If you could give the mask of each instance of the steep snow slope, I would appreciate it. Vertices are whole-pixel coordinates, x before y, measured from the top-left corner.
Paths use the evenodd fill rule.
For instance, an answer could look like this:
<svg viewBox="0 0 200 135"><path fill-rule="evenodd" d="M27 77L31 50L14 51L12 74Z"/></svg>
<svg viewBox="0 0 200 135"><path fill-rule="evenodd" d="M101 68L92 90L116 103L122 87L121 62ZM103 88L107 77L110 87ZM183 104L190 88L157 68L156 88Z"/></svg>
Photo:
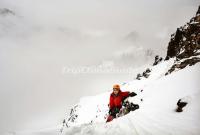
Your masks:
<svg viewBox="0 0 200 135"><path fill-rule="evenodd" d="M166 134L184 135L193 134L197 135L200 134L200 128L199 130L200 120L200 107L198 104L200 101L200 88L199 80L200 70L200 64L196 64L195 66L185 68L185 69L173 73L167 76L163 76L169 68L173 64L173 60L165 61L151 69L152 71L150 76L148 79L136 80L127 83L123 85L122 89L125 90L136 91L139 95L129 100L140 105L140 109L136 111L132 112L125 116L117 119L111 122L106 124L104 118L108 110L107 106L109 97L109 92L102 94L97 96L84 98L80 100L80 102L74 109L73 115L77 115L74 120L67 123L69 127L63 129L63 134L67 135L71 134L76 135L74 134L80 135L81 134L85 135L100 134L128 134L138 134L142 135L151 134L155 135ZM175 112L177 100L181 98L184 98L188 100L188 105L184 109L182 113ZM143 90L141 93L141 88Z"/></svg>
<svg viewBox="0 0 200 135"><path fill-rule="evenodd" d="M65 121L66 121L66 126L74 126L86 123L100 122L105 121L105 118L108 111L108 106L109 96L112 90L107 92L96 96L90 97L86 97L82 98L78 104L73 107L71 111L70 116L67 117ZM134 100L134 102L140 102L142 97L142 94L140 94L140 91L146 87L147 85L165 75L165 74L168 70L173 64L174 63L174 59L170 59L169 61L165 61L156 66L154 66L150 69L151 71L150 75L147 80L144 76L141 80L135 80L125 83L122 84L121 89L124 90L133 91L139 94L138 95L136 98L129 99L131 100Z"/></svg>
<svg viewBox="0 0 200 135"><path fill-rule="evenodd" d="M135 91L138 95L135 97L128 99L131 101L140 105L140 109L130 113L128 115L115 119L109 123L105 123L105 119L107 115L108 109L108 104L110 91L100 94L100 95L82 98L78 104L74 106L71 114L65 120L68 127L64 126L61 134L59 130L60 126L50 129L45 129L38 131L29 131L9 133L4 135L60 135L58 134L67 135L93 135L112 134L119 135L123 134L128 135L133 134L147 135L151 134L156 135L166 135L170 134L179 135L191 135L189 134L199 135L200 133L199 124L200 126L200 108L199 104L200 100L200 86L199 82L200 68L200 63L193 66L188 66L186 68L165 76L165 74L168 70L174 63L174 59L170 59L150 68L151 70L150 75L147 79L143 78L140 80L134 80L121 85L123 90ZM189 104L184 108L184 111L180 113L175 112L177 100L181 98L185 98Z"/></svg>

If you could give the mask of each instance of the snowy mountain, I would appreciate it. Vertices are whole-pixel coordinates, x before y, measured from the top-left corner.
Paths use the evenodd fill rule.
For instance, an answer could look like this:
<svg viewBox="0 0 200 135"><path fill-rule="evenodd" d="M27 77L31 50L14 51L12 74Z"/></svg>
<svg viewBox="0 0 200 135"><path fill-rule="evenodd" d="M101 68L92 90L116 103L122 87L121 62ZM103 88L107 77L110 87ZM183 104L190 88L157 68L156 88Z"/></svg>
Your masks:
<svg viewBox="0 0 200 135"><path fill-rule="evenodd" d="M50 129L46 129L39 131L30 131L9 133L5 135L44 135L42 134L51 135L59 134L66 135L102 135L104 134L109 135L113 134L118 135L128 135L132 134L147 135L151 134L156 135L200 135L200 129L199 127L200 123L200 107L198 103L200 102L200 86L199 82L200 66L200 44L200 6L196 15L196 16L192 18L190 22L183 26L177 29L176 33L172 35L168 48L166 57L164 61L160 59L156 58L153 66L147 67L147 69L133 80L120 84L122 91L132 91L137 92L138 96L127 99L131 102L139 104L140 108L138 110L131 112L125 116L115 119L111 122L107 123L105 122L108 115L108 103L111 90L95 96L81 98L79 102L71 108L70 114L66 116L61 126ZM183 108L183 112L176 112L177 107L177 103L180 99L188 104Z"/></svg>
<svg viewBox="0 0 200 135"><path fill-rule="evenodd" d="M192 18L189 23L177 29L176 33L172 34L165 60L154 66L148 68L149 72L142 75L140 79L121 84L123 90L135 91L139 95L133 98L129 98L129 100L140 105L140 109L127 115L122 118L119 118L108 124L104 124L108 114L108 101L111 91L95 96L82 98L79 103L72 108L70 114L63 122L63 128L60 130L65 134L187 134L200 134L200 129L198 129L199 122L195 119L200 118L199 106L197 104L199 101L198 97L200 96L199 85L197 82L199 79L199 70L200 64L195 64L200 61L200 52L200 6L195 17ZM186 99L188 105L182 114L175 112L176 104L179 99ZM175 73L171 72L185 68L185 69ZM188 66L196 65L192 67L186 67Z"/></svg>
<svg viewBox="0 0 200 135"><path fill-rule="evenodd" d="M62 133L59 133L58 127L53 129L45 129L40 131L28 132L19 132L7 134L5 135L54 135L58 134L67 135L97 135L108 134L106 135L114 134L119 135L123 134L127 135L134 134L146 135L151 134L158 135L162 134L167 135L171 134L178 135L189 135L191 134L198 135L200 132L199 126L200 110L199 102L200 90L199 91L200 84L198 83L199 79L200 69L200 63L193 66L184 68L184 69L165 76L165 74L168 70L173 64L175 60L174 59L170 59L150 68L151 72L148 78L142 77L141 80L134 80L122 85L122 90L128 90L136 92L139 95L128 100L140 105L140 109L130 113L125 116L115 119L111 123L106 123L105 120L108 110L108 103L109 95L110 91L94 96L81 98L79 103L72 108L71 113L65 120L63 128L61 129ZM176 112L177 104L178 99L185 99L188 104L181 113Z"/></svg>
<svg viewBox="0 0 200 135"><path fill-rule="evenodd" d="M88 97L81 99L79 103L73 108L72 117L75 116L73 121L71 117L67 123L70 127L64 128L63 133L65 135L73 134L74 135L90 135L115 134L119 135L123 134L127 135L134 134L152 134L156 135L165 134L186 135L193 134L197 135L200 133L199 124L200 113L199 100L200 93L198 80L200 79L198 75L200 74L200 65L199 63L192 67L188 67L178 72L173 73L167 76L163 76L167 70L173 63L173 58L168 61L163 62L156 66L151 69L152 70L151 74L148 79L136 80L127 83L122 86L122 90L129 90L138 93L138 96L128 99L131 101L140 105L140 109L130 113L128 115L116 119L112 122L105 124L105 116L107 115L108 109L107 105L109 97L109 93L106 93L92 97ZM184 109L183 113L177 113L175 110L177 101L182 98L187 99L188 105Z"/></svg>

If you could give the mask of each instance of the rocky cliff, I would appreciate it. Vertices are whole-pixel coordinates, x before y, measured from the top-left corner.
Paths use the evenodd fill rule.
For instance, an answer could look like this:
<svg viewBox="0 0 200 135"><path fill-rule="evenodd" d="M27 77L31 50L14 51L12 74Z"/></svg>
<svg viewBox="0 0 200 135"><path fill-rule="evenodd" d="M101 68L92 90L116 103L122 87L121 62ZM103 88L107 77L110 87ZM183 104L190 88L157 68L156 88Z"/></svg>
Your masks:
<svg viewBox="0 0 200 135"><path fill-rule="evenodd" d="M170 58L174 58L176 59L174 64L170 70L166 74L170 73L177 69L181 69L184 68L189 65L190 66L195 64L198 62L200 62L200 28L200 5L195 16L186 24L177 29L175 33L171 35L171 39L168 46L167 55L165 59L166 60L168 60Z"/></svg>

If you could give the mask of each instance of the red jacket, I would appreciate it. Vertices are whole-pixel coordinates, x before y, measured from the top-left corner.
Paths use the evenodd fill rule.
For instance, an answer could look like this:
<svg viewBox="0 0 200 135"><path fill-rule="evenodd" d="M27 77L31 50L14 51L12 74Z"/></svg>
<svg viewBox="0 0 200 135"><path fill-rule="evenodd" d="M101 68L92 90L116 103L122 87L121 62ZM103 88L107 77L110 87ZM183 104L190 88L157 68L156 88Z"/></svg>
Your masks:
<svg viewBox="0 0 200 135"><path fill-rule="evenodd" d="M123 92L120 90L118 94L119 95L115 95L113 92L110 96L110 100L109 105L110 109L112 109L116 107L121 108L122 106L122 101L126 98L128 97L130 92L126 91L128 92Z"/></svg>

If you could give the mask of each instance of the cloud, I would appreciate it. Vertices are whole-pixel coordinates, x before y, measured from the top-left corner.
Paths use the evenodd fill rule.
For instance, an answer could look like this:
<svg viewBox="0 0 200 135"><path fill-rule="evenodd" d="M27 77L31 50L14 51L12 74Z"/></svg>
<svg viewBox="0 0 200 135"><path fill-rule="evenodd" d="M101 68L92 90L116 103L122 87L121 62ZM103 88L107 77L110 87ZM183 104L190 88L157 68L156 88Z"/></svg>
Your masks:
<svg viewBox="0 0 200 135"><path fill-rule="evenodd" d="M12 11L6 8L2 8L4 9L0 9L0 15L3 16L11 15L15 15L16 14Z"/></svg>
<svg viewBox="0 0 200 135"><path fill-rule="evenodd" d="M139 33L135 31L130 32L127 36L125 36L124 40L126 40L134 43L135 42L137 41L139 37Z"/></svg>

